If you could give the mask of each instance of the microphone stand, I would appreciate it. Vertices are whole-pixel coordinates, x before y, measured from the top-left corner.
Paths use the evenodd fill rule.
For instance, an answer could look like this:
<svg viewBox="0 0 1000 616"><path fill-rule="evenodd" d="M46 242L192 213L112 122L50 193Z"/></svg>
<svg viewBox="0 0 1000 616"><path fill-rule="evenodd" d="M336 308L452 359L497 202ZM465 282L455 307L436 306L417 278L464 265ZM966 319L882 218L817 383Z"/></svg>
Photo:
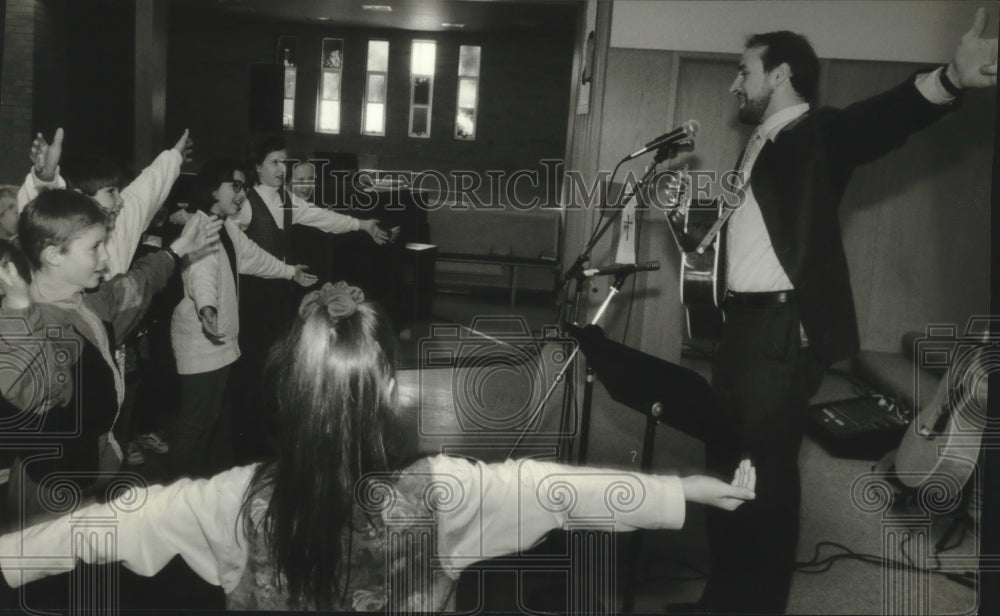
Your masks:
<svg viewBox="0 0 1000 616"><path fill-rule="evenodd" d="M624 204L638 193L639 189L647 183L655 171L658 164L677 155L681 147L691 142L666 144L658 149L654 158L654 163L647 168L642 178L614 210L563 276L560 294L568 290L569 281L576 280L575 296L568 314L566 305L568 300L560 302L560 323L567 322L576 324L582 301L584 264L588 262L593 249L624 209ZM583 405L580 414L580 449L578 455L578 463L585 463L589 436L589 428L594 381L596 377L589 365L586 370ZM507 453L508 459L520 444L544 409L545 405L552 395L557 384L564 379L566 371L572 366L579 349L578 344L564 363L535 409L531 418ZM560 420L560 434L568 435L575 398L575 377L564 380L563 402ZM590 325L598 325L612 299L617 295L631 271L623 274L616 274L607 296L591 321ZM565 459L572 458L572 437L564 436L568 443L559 451L566 451ZM610 179L616 175L618 169L629 157L625 157L617 164Z"/></svg>
<svg viewBox="0 0 1000 616"><path fill-rule="evenodd" d="M656 170L658 164L665 160L675 157L682 146L691 144L689 142L667 144L659 148L656 152L653 165L649 166L640 180L624 198L618 200L619 204L613 209L612 213L595 234L591 237L586 246L567 271L562 275L561 289L565 290L572 279L577 281L571 317L563 320L575 322L578 314L582 292L580 283L582 279L580 275L585 265L590 259L592 250L622 213L625 204L637 194L641 186L645 185ZM629 157L625 157L617 164L609 181L609 185L616 174L618 169ZM565 302L560 302L559 316L565 316Z"/></svg>
<svg viewBox="0 0 1000 616"><path fill-rule="evenodd" d="M580 349L579 343L577 344L552 380L544 397L540 400L527 424L509 450L506 457L510 458L514 451L518 447L541 414L559 382L563 380L566 372L573 363ZM588 366L584 392L583 408L581 412L581 443L578 458L579 463L585 463L589 430L593 384L595 377L594 370ZM605 299L589 324L596 326L614 297L618 294L625 281L635 270L616 274ZM572 399L573 378L565 379L562 415L560 419L561 434L569 434L569 409ZM582 286L582 282L585 277L582 268L576 276L578 288ZM567 458L571 457L571 451L567 451Z"/></svg>
<svg viewBox="0 0 1000 616"><path fill-rule="evenodd" d="M586 370L582 407L580 414L580 442L577 462L582 465L586 463L589 440L589 430L592 408L593 389L596 376L592 367L588 363ZM625 281L632 272L615 274L613 282L610 286L606 297L592 319L590 325L597 325L614 297L618 295ZM574 356L580 347L576 346L574 350Z"/></svg>
<svg viewBox="0 0 1000 616"><path fill-rule="evenodd" d="M563 282L561 286L566 286L570 280L575 279L585 264L590 258L592 250L611 226L621 214L625 203L636 195L640 187L646 184L655 171L658 164L666 160L676 157L682 147L693 143L688 141L677 143L669 143L659 148L656 152L653 165L648 167L640 181L632 187L632 191L623 198L618 200L619 204L613 210L611 215L591 238L585 248L562 277ZM609 181L609 185L616 174L618 169L629 157L625 157L617 164Z"/></svg>

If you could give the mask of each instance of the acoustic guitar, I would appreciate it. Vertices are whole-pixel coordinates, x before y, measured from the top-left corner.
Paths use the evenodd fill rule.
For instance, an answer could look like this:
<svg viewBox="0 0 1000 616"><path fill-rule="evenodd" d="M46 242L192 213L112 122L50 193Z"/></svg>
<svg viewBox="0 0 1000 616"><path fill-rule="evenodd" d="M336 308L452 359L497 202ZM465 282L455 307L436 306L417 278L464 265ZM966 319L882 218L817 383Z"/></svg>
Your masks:
<svg viewBox="0 0 1000 616"><path fill-rule="evenodd" d="M718 340L721 336L723 321L721 306L726 290L724 278L725 242L720 241L721 234L716 234L701 251L697 250L708 232L722 215L722 201L718 199L693 199L690 176L685 170L665 172L652 181L643 196L647 204L654 203L664 210L671 231L681 253L680 290L681 301L686 310L688 334L691 339Z"/></svg>
<svg viewBox="0 0 1000 616"><path fill-rule="evenodd" d="M930 401L921 409L906 432L895 455L895 471L900 482L911 488L919 488L932 481L940 485L946 497L957 497L957 493L973 474L979 457L983 433L987 422L986 411L987 386L990 369L1000 357L1000 349L993 345L977 344L971 347L958 345L953 353L955 357ZM988 340L988 332L982 341Z"/></svg>

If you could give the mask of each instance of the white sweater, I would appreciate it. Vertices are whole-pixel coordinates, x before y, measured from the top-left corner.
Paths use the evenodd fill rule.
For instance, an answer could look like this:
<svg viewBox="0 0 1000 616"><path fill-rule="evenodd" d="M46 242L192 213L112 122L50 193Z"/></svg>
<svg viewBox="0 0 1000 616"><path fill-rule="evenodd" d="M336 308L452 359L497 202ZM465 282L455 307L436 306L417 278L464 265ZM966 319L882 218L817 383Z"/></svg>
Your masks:
<svg viewBox="0 0 1000 616"><path fill-rule="evenodd" d="M435 515L438 564L452 579L474 562L527 549L552 529L591 529L620 531L682 528L685 518L685 492L679 477L650 475L617 470L570 466L538 460L509 460L494 465L441 455L419 462L400 477L431 474L439 498ZM78 559L91 563L121 562L127 569L147 577L161 570L174 556L181 555L189 567L206 581L230 593L238 584L246 566L248 555L240 508L256 466L244 466L196 482L185 478L170 485L133 488L107 504L92 505L56 520L0 536L0 565L5 580L14 587L73 568ZM88 531L92 535L113 533L116 541L80 541ZM391 505L397 498L387 498L385 503Z"/></svg>
<svg viewBox="0 0 1000 616"><path fill-rule="evenodd" d="M220 241L209 254L192 262L182 275L184 283L184 297L174 310L171 325L171 340L179 374L197 374L219 369L232 363L241 355L238 344L239 324L237 285L225 250ZM295 271L294 266L283 263L261 248L244 234L234 220L228 218L223 225L233 243L238 273L267 278L291 279ZM198 316L199 309L214 306L218 315L218 332L224 335L222 341L217 343L207 339Z"/></svg>

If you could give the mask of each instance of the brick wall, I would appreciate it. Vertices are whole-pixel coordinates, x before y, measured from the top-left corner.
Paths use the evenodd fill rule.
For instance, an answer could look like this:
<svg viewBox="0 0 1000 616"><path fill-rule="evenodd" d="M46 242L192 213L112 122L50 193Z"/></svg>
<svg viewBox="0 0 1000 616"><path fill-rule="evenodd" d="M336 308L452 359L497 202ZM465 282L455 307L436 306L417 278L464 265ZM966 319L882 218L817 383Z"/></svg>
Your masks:
<svg viewBox="0 0 1000 616"><path fill-rule="evenodd" d="M124 40L130 45L131 19L130 5L123 0L7 0L0 114L0 134L4 138L0 152L0 182L20 183L28 167L27 156L32 136L39 131L50 138L56 128L61 126L67 129L67 153L85 149L120 155L119 160L127 160L132 153L118 144L131 145L131 117L126 112L131 104L131 49L119 43ZM115 145L109 153L101 147L116 130L128 136L112 141ZM114 111L101 113L110 107Z"/></svg>
<svg viewBox="0 0 1000 616"><path fill-rule="evenodd" d="M52 0L62 4L61 39L66 63L63 81L65 90L61 105L53 108L59 114L57 118L35 120L47 124L60 122L67 130L67 155L83 152L107 156L127 169L131 169L134 148L135 26L135 4L133 0ZM140 169L149 161L141 161Z"/></svg>
<svg viewBox="0 0 1000 616"><path fill-rule="evenodd" d="M48 138L64 121L64 108L66 104L65 0L36 0L35 15L33 70L34 87L32 133L41 131Z"/></svg>
<svg viewBox="0 0 1000 616"><path fill-rule="evenodd" d="M0 133L2 140L0 151L0 183L20 183L26 168L26 154L32 132L34 82L33 78L36 0L7 0L4 30L4 45L2 79L0 86Z"/></svg>

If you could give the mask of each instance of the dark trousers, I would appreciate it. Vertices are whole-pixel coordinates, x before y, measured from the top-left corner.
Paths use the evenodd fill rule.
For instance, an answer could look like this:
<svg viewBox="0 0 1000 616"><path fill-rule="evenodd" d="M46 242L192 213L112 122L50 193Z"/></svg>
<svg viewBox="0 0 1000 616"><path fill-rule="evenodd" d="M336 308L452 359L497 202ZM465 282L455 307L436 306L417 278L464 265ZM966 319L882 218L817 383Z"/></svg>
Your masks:
<svg viewBox="0 0 1000 616"><path fill-rule="evenodd" d="M179 375L180 406L171 437L168 461L172 476L207 477L233 465L232 442L232 407L227 391L230 365L216 370L204 373Z"/></svg>
<svg viewBox="0 0 1000 616"><path fill-rule="evenodd" d="M287 335L298 306L293 295L294 289L288 281L258 278L244 275L240 277L240 340L241 358L235 365L230 387L234 411L240 420L234 424L234 451L237 464L245 464L266 458L274 454L275 406L274 390L265 383L265 369L270 351L275 342Z"/></svg>
<svg viewBox="0 0 1000 616"><path fill-rule="evenodd" d="M786 605L794 566L799 529L800 484L798 458L808 401L818 388L825 368L809 348L801 348L798 308L792 303L772 307L727 309L723 335L713 363L712 387L721 404L723 415L733 430L733 439L709 439L706 443L706 460L709 470L721 477L730 477L739 460L749 456L757 470L756 498L731 513L708 507L706 521L712 557L712 572L703 596L706 606L716 612L782 613Z"/></svg>

